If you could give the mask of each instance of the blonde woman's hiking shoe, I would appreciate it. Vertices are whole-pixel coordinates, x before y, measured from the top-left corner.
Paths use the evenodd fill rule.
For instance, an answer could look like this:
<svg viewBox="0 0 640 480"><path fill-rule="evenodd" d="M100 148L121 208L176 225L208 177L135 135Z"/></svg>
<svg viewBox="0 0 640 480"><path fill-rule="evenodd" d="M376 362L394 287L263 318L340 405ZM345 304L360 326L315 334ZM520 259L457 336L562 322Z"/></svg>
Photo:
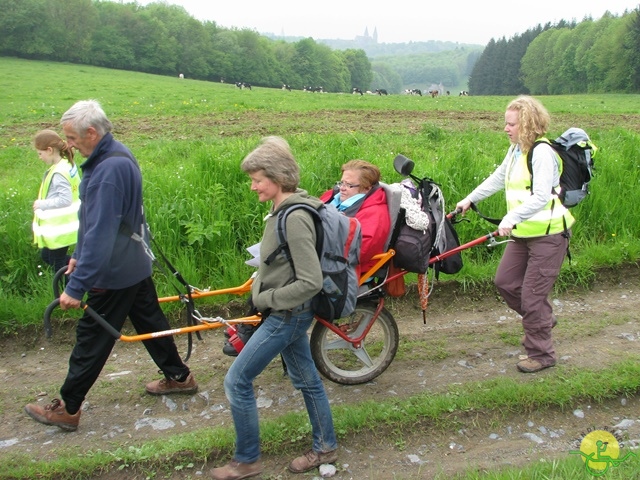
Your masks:
<svg viewBox="0 0 640 480"><path fill-rule="evenodd" d="M318 467L323 464L328 464L335 463L338 458L338 454L337 449L332 450L332 451L321 453L310 450L303 455L294 459L288 467L291 472L296 473L303 473Z"/></svg>
<svg viewBox="0 0 640 480"><path fill-rule="evenodd" d="M226 466L211 469L209 473L214 480L240 480L250 478L261 474L263 470L262 461L259 459L252 463L242 463L232 459Z"/></svg>
<svg viewBox="0 0 640 480"><path fill-rule="evenodd" d="M54 425L66 431L75 431L78 426L81 413L81 410L72 415L67 412L63 401L58 399L53 399L51 403L43 406L36 404L29 404L24 407L25 411L30 417L39 422L46 425Z"/></svg>
<svg viewBox="0 0 640 480"><path fill-rule="evenodd" d="M517 363L517 367L521 372L526 373L534 373L550 367L554 367L555 363L547 365L544 365L538 361L531 358L527 358Z"/></svg>

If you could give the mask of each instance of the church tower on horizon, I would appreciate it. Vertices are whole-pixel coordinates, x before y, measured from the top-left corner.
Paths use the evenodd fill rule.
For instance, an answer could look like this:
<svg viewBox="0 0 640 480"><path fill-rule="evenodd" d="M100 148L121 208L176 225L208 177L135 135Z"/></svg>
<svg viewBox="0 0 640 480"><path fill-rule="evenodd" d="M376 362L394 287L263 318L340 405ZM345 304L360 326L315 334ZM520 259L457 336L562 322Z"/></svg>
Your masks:
<svg viewBox="0 0 640 480"><path fill-rule="evenodd" d="M369 35L368 27L365 27L364 35L360 36L356 36L354 40L357 44L362 45L370 45L378 43L378 36L377 27L374 27L374 31L373 36Z"/></svg>

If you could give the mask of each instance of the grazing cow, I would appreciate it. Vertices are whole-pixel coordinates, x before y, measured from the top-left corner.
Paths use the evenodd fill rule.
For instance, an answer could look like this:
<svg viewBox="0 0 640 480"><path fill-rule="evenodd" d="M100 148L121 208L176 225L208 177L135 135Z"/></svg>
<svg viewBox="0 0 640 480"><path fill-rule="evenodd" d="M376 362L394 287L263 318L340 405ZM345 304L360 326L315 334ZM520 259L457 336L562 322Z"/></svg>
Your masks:
<svg viewBox="0 0 640 480"><path fill-rule="evenodd" d="M282 86L282 90L286 90L290 91L292 90L290 86L287 84L283 84Z"/></svg>
<svg viewBox="0 0 640 480"><path fill-rule="evenodd" d="M428 92L431 96L433 98L437 97L439 94L438 90L429 90L429 92Z"/></svg>
<svg viewBox="0 0 640 480"><path fill-rule="evenodd" d="M318 92L320 93L324 93L323 87L322 86L314 87L308 86L304 86L303 89L303 91L314 92L314 93Z"/></svg>
<svg viewBox="0 0 640 480"><path fill-rule="evenodd" d="M387 93L386 89L377 89L376 88L375 93L381 96L384 95L388 95L388 91Z"/></svg>
<svg viewBox="0 0 640 480"><path fill-rule="evenodd" d="M182 73L179 74L179 79L184 79L184 74Z"/></svg>
<svg viewBox="0 0 640 480"><path fill-rule="evenodd" d="M422 96L422 91L419 89L414 89L410 91L412 95L417 95Z"/></svg>
<svg viewBox="0 0 640 480"><path fill-rule="evenodd" d="M356 87L353 87L352 90L352 94L358 94L363 95L363 94L362 90Z"/></svg>
<svg viewBox="0 0 640 480"><path fill-rule="evenodd" d="M252 89L251 84L244 82L235 82L236 87L242 89L246 88L250 90Z"/></svg>
<svg viewBox="0 0 640 480"><path fill-rule="evenodd" d="M447 97L448 96L450 95L450 91L447 90L446 93Z"/></svg>
<svg viewBox="0 0 640 480"><path fill-rule="evenodd" d="M459 94L459 96L467 96L469 95L468 91L461 91Z"/></svg>

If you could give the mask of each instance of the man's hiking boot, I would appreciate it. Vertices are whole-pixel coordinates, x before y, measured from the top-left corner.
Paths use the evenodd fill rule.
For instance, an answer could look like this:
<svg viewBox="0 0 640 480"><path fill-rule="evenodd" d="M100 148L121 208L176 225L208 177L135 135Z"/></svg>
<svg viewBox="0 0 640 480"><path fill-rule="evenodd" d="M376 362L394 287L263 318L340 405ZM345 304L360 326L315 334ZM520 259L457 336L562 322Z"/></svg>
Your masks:
<svg viewBox="0 0 640 480"><path fill-rule="evenodd" d="M221 467L211 469L209 473L212 478L216 480L240 480L256 476L261 474L263 470L262 461L259 459L252 463L242 463L235 460L232 460L227 464Z"/></svg>
<svg viewBox="0 0 640 480"><path fill-rule="evenodd" d="M192 373L189 373L188 377L182 382L165 378L151 382L146 385L146 391L152 395L164 395L176 393L189 394L196 393L198 389L198 386Z"/></svg>
<svg viewBox="0 0 640 480"><path fill-rule="evenodd" d="M75 431L78 426L81 413L81 410L72 415L67 412L64 402L59 399L53 399L51 403L43 406L36 404L27 404L24 409L27 414L36 421L46 425L54 425L66 431Z"/></svg>
<svg viewBox="0 0 640 480"><path fill-rule="evenodd" d="M303 455L294 459L290 464L288 468L292 473L303 473L318 467L323 464L328 464L335 463L338 458L338 454L337 449L332 450L332 451L321 453L310 450Z"/></svg>

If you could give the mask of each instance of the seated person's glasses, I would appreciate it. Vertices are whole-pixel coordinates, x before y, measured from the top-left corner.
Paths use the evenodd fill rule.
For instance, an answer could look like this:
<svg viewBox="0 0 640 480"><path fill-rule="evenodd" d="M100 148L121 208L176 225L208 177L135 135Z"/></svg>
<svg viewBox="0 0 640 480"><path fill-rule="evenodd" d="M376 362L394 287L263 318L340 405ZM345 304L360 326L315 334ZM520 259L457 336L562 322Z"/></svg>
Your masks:
<svg viewBox="0 0 640 480"><path fill-rule="evenodd" d="M341 181L336 182L336 184L338 188L344 187L343 186L347 188L357 188L361 186L358 184L352 184L347 182Z"/></svg>

